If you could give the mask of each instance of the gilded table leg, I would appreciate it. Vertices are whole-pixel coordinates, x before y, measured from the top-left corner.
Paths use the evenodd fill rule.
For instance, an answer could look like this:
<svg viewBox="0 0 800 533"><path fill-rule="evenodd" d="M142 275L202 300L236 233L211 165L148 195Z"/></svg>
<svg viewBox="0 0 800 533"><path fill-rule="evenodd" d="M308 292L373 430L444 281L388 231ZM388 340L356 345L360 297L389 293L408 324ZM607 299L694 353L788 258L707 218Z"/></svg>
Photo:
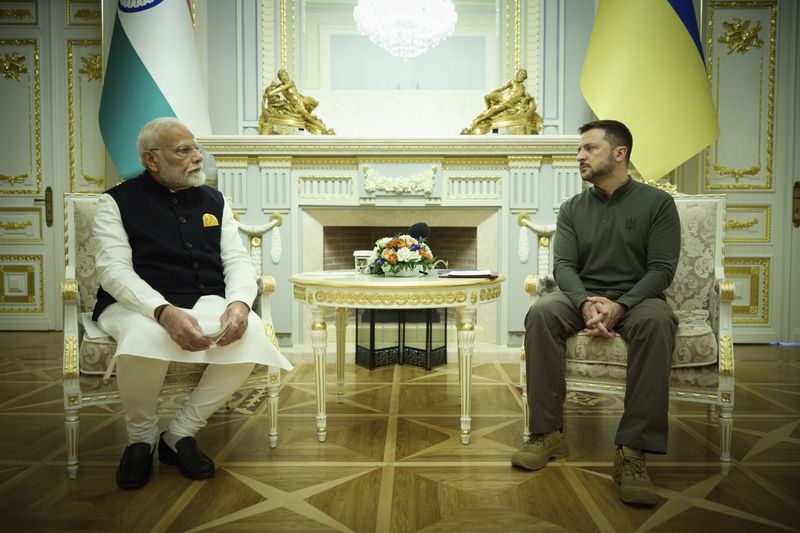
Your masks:
<svg viewBox="0 0 800 533"><path fill-rule="evenodd" d="M471 420L470 410L471 374L471 367L475 336L474 325L476 314L476 309L456 308L457 320L457 338L459 365L459 377L461 401L461 438L462 444L469 444L470 440Z"/></svg>
<svg viewBox="0 0 800 533"><path fill-rule="evenodd" d="M337 403L343 403L344 389L344 369L346 344L347 308L336 308L336 330L337 334L336 343L336 361L337 383Z"/></svg>
<svg viewBox="0 0 800 533"><path fill-rule="evenodd" d="M323 443L326 439L327 435L326 395L325 397L326 385L326 376L325 372L327 335L327 329L325 319L325 311L323 308L315 307L311 309L312 317L311 336L315 365L316 402L317 406L317 417L316 415L318 440Z"/></svg>

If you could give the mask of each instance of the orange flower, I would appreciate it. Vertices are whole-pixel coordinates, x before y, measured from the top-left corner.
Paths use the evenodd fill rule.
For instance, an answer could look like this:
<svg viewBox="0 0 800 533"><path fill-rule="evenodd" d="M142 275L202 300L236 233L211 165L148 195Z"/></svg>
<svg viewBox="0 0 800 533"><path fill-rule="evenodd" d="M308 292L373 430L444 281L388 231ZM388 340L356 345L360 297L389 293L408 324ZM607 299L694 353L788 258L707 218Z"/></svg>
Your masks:
<svg viewBox="0 0 800 533"><path fill-rule="evenodd" d="M382 251L381 257L390 263L390 264L395 265L398 263L398 259L397 255L394 251L390 250L388 246Z"/></svg>
<svg viewBox="0 0 800 533"><path fill-rule="evenodd" d="M421 256L426 259L432 259L433 257L430 251L422 248L421 247L418 251Z"/></svg>

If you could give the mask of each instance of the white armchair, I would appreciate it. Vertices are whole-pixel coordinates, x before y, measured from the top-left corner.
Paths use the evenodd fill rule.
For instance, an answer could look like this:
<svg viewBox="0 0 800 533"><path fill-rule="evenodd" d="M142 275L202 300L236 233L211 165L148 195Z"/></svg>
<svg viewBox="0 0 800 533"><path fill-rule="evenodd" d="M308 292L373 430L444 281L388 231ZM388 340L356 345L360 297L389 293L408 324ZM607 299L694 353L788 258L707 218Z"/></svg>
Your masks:
<svg viewBox="0 0 800 533"><path fill-rule="evenodd" d="M90 248L92 226L99 195L87 194L66 194L65 199L65 225L66 269L62 287L64 344L63 349L63 388L67 453L67 471L70 479L77 478L78 464L79 411L83 406L116 403L121 401L116 385L115 374L106 375L116 344L113 338L86 331L82 317L93 309L99 284L95 270L94 256ZM272 449L277 446L278 391L280 386L280 368L257 365L242 387L262 386L266 388L269 418L269 444ZM193 389L206 367L201 364L171 362L161 394L162 399L187 393ZM278 345L273 326L268 295L276 290L274 277L266 275L258 278L259 293L253 308L262 318L267 336L274 345Z"/></svg>
<svg viewBox="0 0 800 533"><path fill-rule="evenodd" d="M673 282L664 294L679 319L676 346L672 356L672 370L670 380L670 399L707 404L709 421L713 422L717 414L720 431L720 458L723 472L727 472L730 456L734 398L734 363L732 333L732 303L735 289L731 281L724 279L723 248L725 197L717 195L677 195L675 199L681 222L681 248L679 261ZM566 384L567 390L622 395L625 391L627 345L620 336L609 339L587 336L581 332L567 340ZM526 278L525 289L531 296L531 303L535 302L538 296L555 288L552 277L531 275ZM523 394L524 440L530 437L525 356L523 347L520 375ZM539 254L550 256L550 238L539 238Z"/></svg>

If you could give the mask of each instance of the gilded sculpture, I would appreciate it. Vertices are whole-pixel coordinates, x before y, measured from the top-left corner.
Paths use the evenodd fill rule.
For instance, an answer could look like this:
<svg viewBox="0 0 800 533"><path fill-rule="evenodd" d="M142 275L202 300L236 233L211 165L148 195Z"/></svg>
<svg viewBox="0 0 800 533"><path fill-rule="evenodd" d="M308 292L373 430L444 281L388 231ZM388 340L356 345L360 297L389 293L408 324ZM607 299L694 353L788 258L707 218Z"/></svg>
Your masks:
<svg viewBox="0 0 800 533"><path fill-rule="evenodd" d="M277 76L279 81L274 81L267 86L262 97L261 110L258 132L263 135L286 134L290 128L302 129L314 134L323 135L331 135L335 134L334 130L327 127L322 120L311 112L320 104L316 99L301 94L285 69L280 69Z"/></svg>
<svg viewBox="0 0 800 533"><path fill-rule="evenodd" d="M537 113L535 99L527 93L524 84L528 72L524 69L519 69L514 78L504 85L487 94L484 98L486 109L475 118L470 127L462 129L461 134L481 135L502 128L509 128L510 133L523 134L538 134L543 126L543 118Z"/></svg>

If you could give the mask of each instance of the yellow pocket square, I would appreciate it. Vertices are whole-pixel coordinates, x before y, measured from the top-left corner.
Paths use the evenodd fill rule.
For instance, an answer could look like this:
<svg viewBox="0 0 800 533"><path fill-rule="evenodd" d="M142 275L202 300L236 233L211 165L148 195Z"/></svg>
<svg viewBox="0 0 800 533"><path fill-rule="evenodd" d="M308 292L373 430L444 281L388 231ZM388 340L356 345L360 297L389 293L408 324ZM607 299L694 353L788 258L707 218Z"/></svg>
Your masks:
<svg viewBox="0 0 800 533"><path fill-rule="evenodd" d="M219 222L215 215L209 213L205 213L202 218L203 223L203 227L208 227L219 226Z"/></svg>

